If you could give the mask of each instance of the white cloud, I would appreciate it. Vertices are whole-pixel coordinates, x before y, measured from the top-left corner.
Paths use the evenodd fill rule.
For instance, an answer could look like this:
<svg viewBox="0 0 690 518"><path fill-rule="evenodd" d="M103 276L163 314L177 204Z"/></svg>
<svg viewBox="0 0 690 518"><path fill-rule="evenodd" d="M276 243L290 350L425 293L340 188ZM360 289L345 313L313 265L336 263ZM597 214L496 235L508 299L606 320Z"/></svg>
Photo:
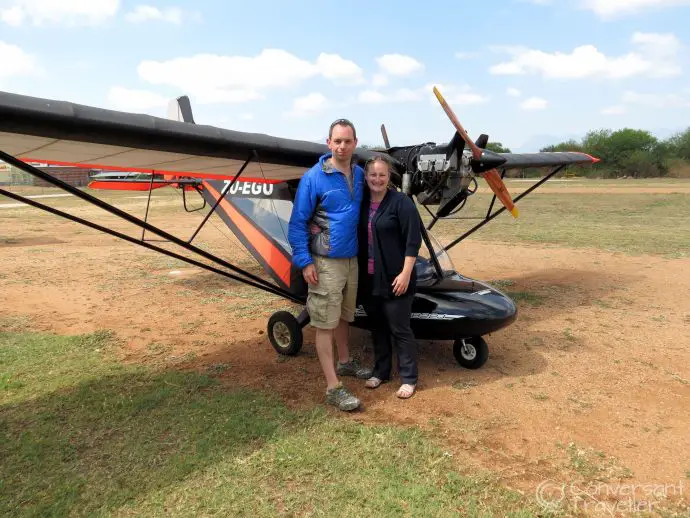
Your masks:
<svg viewBox="0 0 690 518"><path fill-rule="evenodd" d="M360 103L371 104L389 103L400 102L413 102L418 101L422 98L422 94L420 90L413 90L405 88L401 88L387 94L384 94L375 90L368 90L360 92L357 99Z"/></svg>
<svg viewBox="0 0 690 518"><path fill-rule="evenodd" d="M428 99L430 103L438 103L432 92L432 87L437 86L442 93L449 104L454 105L469 105L482 103L488 101L488 97L484 96L472 91L470 87L466 85L459 86L453 85L428 84L423 87L415 89L401 88L384 93L378 90L368 89L359 93L357 97L358 102L366 104L373 104L394 103L415 102Z"/></svg>
<svg viewBox="0 0 690 518"><path fill-rule="evenodd" d="M479 104L484 103L488 101L488 97L472 92L457 92L451 96L446 98L450 104L459 105L466 105Z"/></svg>
<svg viewBox="0 0 690 518"><path fill-rule="evenodd" d="M536 97L530 97L524 101L520 104L520 108L529 111L542 110L548 107L548 101L544 99Z"/></svg>
<svg viewBox="0 0 690 518"><path fill-rule="evenodd" d="M632 43L638 46L638 51L615 57L608 57L592 45L579 46L570 53L556 52L552 53L521 47L506 47L499 49L512 54L513 59L490 67L490 73L497 75L515 75L534 74L553 79L579 79L591 77L624 78L636 76L666 77L680 74L681 70L675 60L681 45L675 34L634 33Z"/></svg>
<svg viewBox="0 0 690 518"><path fill-rule="evenodd" d="M265 49L258 55L253 57L241 56L226 56L210 54L200 54L190 57L183 57L161 62L153 61L144 61L139 64L138 69L139 76L144 80L154 85L170 85L191 96L199 103L232 102L242 102L263 98L265 91L270 89L294 87L308 79L321 76L338 83L355 83L361 80L362 70L354 63L333 54L321 54L314 63L297 57L282 49Z"/></svg>
<svg viewBox="0 0 690 518"><path fill-rule="evenodd" d="M658 34L660 33L645 33L637 32L633 34L632 42L640 46L644 55L661 59L669 58L673 59L681 49L682 45L676 36L672 33Z"/></svg>
<svg viewBox="0 0 690 518"><path fill-rule="evenodd" d="M284 113L285 116L292 117L304 117L313 115L317 115L321 113L330 106L330 103L324 95L320 93L310 93L308 95L294 99L292 107L290 111Z"/></svg>
<svg viewBox="0 0 690 518"><path fill-rule="evenodd" d="M415 59L409 56L398 54L386 54L376 59L377 62L382 70L389 75L400 76L406 76L424 70L424 65Z"/></svg>
<svg viewBox="0 0 690 518"><path fill-rule="evenodd" d="M435 85L452 108L453 105L468 105L479 104L487 102L490 98L472 91L471 87L467 85L445 85L436 83L426 85L422 90L423 95L429 97L431 103L438 104L438 101L432 93L433 88Z"/></svg>
<svg viewBox="0 0 690 518"><path fill-rule="evenodd" d="M0 7L0 20L10 25L21 26L26 22L38 26L52 24L63 24L72 26L81 25L97 25L115 16L120 6L120 0L5 0Z"/></svg>
<svg viewBox="0 0 690 518"><path fill-rule="evenodd" d="M123 111L136 112L146 111L156 108L162 108L168 105L169 99L150 91L133 89L117 86L112 86L108 93L108 102L114 109Z"/></svg>
<svg viewBox="0 0 690 518"><path fill-rule="evenodd" d="M125 17L129 22L136 23L142 23L148 21L161 21L179 25L183 20L183 11L177 7L170 7L162 9L146 5L138 5L134 10L126 14Z"/></svg>
<svg viewBox="0 0 690 518"><path fill-rule="evenodd" d="M602 18L611 18L622 15L635 14L647 10L684 5L690 5L690 0L582 0L582 6L593 11Z"/></svg>
<svg viewBox="0 0 690 518"><path fill-rule="evenodd" d="M332 80L337 83L358 84L363 82L363 70L357 64L350 60L347 60L336 54L331 54L321 53L317 59L316 64L322 75L328 79Z"/></svg>
<svg viewBox="0 0 690 518"><path fill-rule="evenodd" d="M375 87L379 87L386 86L388 83L388 79L386 75L378 73L373 75L372 81L372 85Z"/></svg>
<svg viewBox="0 0 690 518"><path fill-rule="evenodd" d="M511 87L507 89L506 94L511 97L519 97L522 95L521 94L520 90Z"/></svg>
<svg viewBox="0 0 690 518"><path fill-rule="evenodd" d="M5 43L0 40L0 85L5 80L12 77L31 76L41 73L41 70L35 57L29 54L19 47L15 45Z"/></svg>

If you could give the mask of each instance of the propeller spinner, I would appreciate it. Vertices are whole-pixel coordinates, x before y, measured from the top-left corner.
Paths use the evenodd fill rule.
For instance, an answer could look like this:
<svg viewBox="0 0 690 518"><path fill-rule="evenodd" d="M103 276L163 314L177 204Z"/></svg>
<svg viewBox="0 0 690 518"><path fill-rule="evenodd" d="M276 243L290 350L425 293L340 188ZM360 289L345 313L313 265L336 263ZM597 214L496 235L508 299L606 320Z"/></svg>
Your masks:
<svg viewBox="0 0 690 518"><path fill-rule="evenodd" d="M469 147L472 152L471 166L474 173L482 176L485 180L491 189L510 213L516 218L519 216L519 212L498 172L496 168L506 162L505 158L500 155L489 150L482 149L486 144L487 139L483 134L476 143L472 141L462 126L451 108L443 97L438 88L434 87L433 91L435 95L457 132ZM458 139L454 139L457 145ZM477 144L483 144L482 148ZM463 149L459 149L460 154Z"/></svg>

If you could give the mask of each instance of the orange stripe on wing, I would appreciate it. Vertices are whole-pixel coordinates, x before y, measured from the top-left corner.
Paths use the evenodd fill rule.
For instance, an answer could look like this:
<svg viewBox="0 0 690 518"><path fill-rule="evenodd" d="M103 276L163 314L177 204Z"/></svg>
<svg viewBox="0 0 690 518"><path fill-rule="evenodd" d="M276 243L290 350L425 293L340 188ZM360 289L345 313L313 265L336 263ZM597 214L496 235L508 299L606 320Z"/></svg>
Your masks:
<svg viewBox="0 0 690 518"><path fill-rule="evenodd" d="M150 189L156 189L165 187L171 184L162 183L138 182L121 182L105 181L93 180L88 185L89 189L108 190L117 190L140 191L147 191Z"/></svg>
<svg viewBox="0 0 690 518"><path fill-rule="evenodd" d="M223 209L240 231L249 241L258 253L284 283L288 287L290 287L291 273L291 262L279 248L259 229L255 225L251 220L246 217L224 198L220 202L219 207ZM203 181L203 185L216 201L220 198L220 193L207 182Z"/></svg>
<svg viewBox="0 0 690 518"><path fill-rule="evenodd" d="M204 178L222 180L233 180L236 176L224 174L187 171L173 171L144 168L105 165L94 163L80 163L51 160L44 160L27 157L19 157L19 159L25 162L36 163L59 166L69 166L90 169L109 170L121 172L135 172L149 174L163 174L170 178L187 177ZM243 181L250 181L256 183L280 183L284 180L247 177L243 177Z"/></svg>

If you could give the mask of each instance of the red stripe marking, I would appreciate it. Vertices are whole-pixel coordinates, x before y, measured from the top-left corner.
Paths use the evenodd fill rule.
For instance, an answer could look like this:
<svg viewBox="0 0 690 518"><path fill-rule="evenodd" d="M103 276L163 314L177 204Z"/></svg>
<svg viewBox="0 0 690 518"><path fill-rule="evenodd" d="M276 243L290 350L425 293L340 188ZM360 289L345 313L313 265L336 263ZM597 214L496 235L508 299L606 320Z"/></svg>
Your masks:
<svg viewBox="0 0 690 518"><path fill-rule="evenodd" d="M113 190L138 191L147 191L150 189L156 189L165 187L172 184L158 183L154 182L152 186L150 182L144 183L136 183L100 181L92 181L87 185L90 189Z"/></svg>
<svg viewBox="0 0 690 518"><path fill-rule="evenodd" d="M160 170L128 167L111 166L98 164L81 163L77 163L61 161L36 159L28 157L19 157L19 159L25 162L31 162L44 163L48 165L66 166L116 171L163 174L175 177L193 177L224 180L231 180L236 177L232 175L196 172ZM257 183L280 183L286 180L260 178L242 177L242 181L249 181Z"/></svg>
<svg viewBox="0 0 690 518"><path fill-rule="evenodd" d="M586 153L580 153L588 157L592 160L593 163L596 163L601 161L600 159L592 156Z"/></svg>

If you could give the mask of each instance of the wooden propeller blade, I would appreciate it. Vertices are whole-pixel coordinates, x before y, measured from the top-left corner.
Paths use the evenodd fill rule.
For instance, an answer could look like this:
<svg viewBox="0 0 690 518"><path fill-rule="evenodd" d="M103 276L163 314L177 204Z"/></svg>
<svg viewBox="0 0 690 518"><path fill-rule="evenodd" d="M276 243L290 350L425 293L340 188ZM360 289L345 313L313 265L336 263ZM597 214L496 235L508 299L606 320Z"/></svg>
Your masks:
<svg viewBox="0 0 690 518"><path fill-rule="evenodd" d="M468 145L472 151L473 157L477 160L481 158L482 151L469 137L457 118L453 111L447 103L438 89L434 85L433 90L436 97L449 118L456 129Z"/></svg>
<svg viewBox="0 0 690 518"><path fill-rule="evenodd" d="M497 170L498 169L491 169L481 174L489 186L509 212L516 218L519 216L519 209L513 204L512 199L508 191Z"/></svg>

